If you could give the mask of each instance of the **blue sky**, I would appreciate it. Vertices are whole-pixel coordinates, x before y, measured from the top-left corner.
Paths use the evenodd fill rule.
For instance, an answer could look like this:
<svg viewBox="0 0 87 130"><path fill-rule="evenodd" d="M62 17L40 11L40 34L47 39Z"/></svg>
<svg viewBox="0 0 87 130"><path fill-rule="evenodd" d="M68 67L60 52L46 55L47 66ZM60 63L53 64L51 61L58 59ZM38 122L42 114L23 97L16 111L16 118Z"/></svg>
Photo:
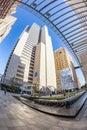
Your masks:
<svg viewBox="0 0 87 130"><path fill-rule="evenodd" d="M4 39L0 45L0 74L3 74L4 72L5 67L10 54L15 44L18 39L18 37L19 37L26 26L29 25L31 26L34 22L38 24L41 27L46 24L42 22L42 21L32 14L25 10L20 7L17 7L17 9L16 14L13 14L13 17L14 15L17 19L17 20L13 26L10 32L6 38ZM53 50L55 50L59 48L60 47L65 47L65 46L61 40L56 35L51 29L49 29L49 33L52 39L53 46ZM78 75L80 79L82 84L84 83L84 79L82 75L80 70L78 70Z"/></svg>

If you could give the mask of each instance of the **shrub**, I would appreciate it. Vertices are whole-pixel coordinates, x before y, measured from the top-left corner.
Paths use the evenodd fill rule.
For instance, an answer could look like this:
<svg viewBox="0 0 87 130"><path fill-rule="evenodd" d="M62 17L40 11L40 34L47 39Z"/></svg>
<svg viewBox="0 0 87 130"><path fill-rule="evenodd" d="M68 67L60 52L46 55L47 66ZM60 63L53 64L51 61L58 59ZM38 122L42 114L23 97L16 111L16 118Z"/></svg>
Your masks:
<svg viewBox="0 0 87 130"><path fill-rule="evenodd" d="M18 87L14 85L9 86L4 84L1 84L1 89L4 90L6 89L8 92L19 93L21 92L21 89Z"/></svg>

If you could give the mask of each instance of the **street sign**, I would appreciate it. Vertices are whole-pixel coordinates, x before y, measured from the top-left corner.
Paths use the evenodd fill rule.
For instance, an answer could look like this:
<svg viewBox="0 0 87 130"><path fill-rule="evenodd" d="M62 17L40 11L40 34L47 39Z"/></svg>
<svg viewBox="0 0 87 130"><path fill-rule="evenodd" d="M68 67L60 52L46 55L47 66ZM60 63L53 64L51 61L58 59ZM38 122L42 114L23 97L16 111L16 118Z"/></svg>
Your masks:
<svg viewBox="0 0 87 130"><path fill-rule="evenodd" d="M73 76L71 68L67 68L60 71L60 76L61 82L62 90L65 90L66 88L66 90L75 88L75 86L74 82L72 78L73 78Z"/></svg>

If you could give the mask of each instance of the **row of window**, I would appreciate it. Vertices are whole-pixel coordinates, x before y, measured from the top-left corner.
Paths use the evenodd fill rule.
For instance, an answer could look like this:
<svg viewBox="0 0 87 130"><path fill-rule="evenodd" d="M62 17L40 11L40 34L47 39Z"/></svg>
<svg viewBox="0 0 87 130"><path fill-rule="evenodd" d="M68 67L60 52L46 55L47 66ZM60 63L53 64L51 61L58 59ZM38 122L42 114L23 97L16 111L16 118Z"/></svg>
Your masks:
<svg viewBox="0 0 87 130"><path fill-rule="evenodd" d="M23 70L19 70L18 68L17 72L24 74L24 71Z"/></svg>
<svg viewBox="0 0 87 130"><path fill-rule="evenodd" d="M22 56L31 57L31 54L28 54L24 52L23 51Z"/></svg>
<svg viewBox="0 0 87 130"><path fill-rule="evenodd" d="M34 79L31 77L29 77L28 80L32 81Z"/></svg>
<svg viewBox="0 0 87 130"><path fill-rule="evenodd" d="M18 69L19 68L23 70L26 69L22 66L18 65Z"/></svg>
<svg viewBox="0 0 87 130"><path fill-rule="evenodd" d="M22 78L25 76L23 75L22 75L18 73L15 75Z"/></svg>
<svg viewBox="0 0 87 130"><path fill-rule="evenodd" d="M29 76L33 77L33 72L32 74L30 74L32 73L29 73Z"/></svg>

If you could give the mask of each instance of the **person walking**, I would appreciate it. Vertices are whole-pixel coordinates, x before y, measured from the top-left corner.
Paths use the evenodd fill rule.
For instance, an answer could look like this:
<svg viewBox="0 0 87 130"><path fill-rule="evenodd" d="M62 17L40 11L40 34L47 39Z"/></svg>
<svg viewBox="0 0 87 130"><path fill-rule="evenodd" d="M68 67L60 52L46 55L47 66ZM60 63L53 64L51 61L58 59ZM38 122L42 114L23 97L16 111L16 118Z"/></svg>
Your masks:
<svg viewBox="0 0 87 130"><path fill-rule="evenodd" d="M6 92L7 92L5 87L4 93L6 96Z"/></svg>

